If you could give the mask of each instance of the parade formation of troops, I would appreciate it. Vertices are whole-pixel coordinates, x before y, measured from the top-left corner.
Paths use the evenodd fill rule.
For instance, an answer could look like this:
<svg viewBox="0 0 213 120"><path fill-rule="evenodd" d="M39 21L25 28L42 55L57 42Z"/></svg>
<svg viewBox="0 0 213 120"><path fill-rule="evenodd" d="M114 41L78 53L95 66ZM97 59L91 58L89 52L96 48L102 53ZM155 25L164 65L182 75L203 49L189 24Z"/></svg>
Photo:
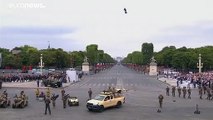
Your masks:
<svg viewBox="0 0 213 120"><path fill-rule="evenodd" d="M175 97L176 93L176 89L177 89L178 97L181 97L181 93L183 98L186 98L186 95L188 95L187 99L188 98L189 99L191 99L191 95L192 91L190 87L182 87L184 88L178 87L177 88L174 86L172 86L171 91L172 96ZM206 95L206 99L209 100L213 100L213 89L209 88L206 86L199 86L198 89L198 94L200 99L203 99L203 95ZM166 95L169 96L170 96L170 89L167 85L166 90Z"/></svg>

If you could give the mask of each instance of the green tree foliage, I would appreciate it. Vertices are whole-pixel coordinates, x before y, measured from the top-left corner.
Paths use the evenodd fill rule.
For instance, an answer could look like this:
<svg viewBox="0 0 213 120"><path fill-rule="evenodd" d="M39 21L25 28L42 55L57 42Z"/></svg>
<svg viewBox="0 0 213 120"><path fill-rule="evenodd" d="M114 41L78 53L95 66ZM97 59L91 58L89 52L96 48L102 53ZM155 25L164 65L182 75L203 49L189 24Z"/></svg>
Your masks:
<svg viewBox="0 0 213 120"><path fill-rule="evenodd" d="M70 65L70 58L68 53L59 48L60 49L56 49L52 48L53 49L47 49L41 50L41 52L43 55L43 60L45 64L45 66L60 68L69 67Z"/></svg>
<svg viewBox="0 0 213 120"><path fill-rule="evenodd" d="M15 56L17 56L21 58L21 64L24 65L28 66L30 65L37 66L39 61L39 51L37 50L38 49L33 47L27 45L23 46L19 47L19 48L21 51L21 53Z"/></svg>
<svg viewBox="0 0 213 120"><path fill-rule="evenodd" d="M81 66L84 60L85 54L85 52L79 51L74 51L69 53L71 62L71 67L76 68L74 67Z"/></svg>
<svg viewBox="0 0 213 120"><path fill-rule="evenodd" d="M143 61L143 57L142 53L138 51L134 51L131 56L132 58L132 63L135 64L142 65Z"/></svg>
<svg viewBox="0 0 213 120"><path fill-rule="evenodd" d="M97 64L98 62L98 45L94 44L90 44L92 45L88 45L86 48L86 52L88 59L89 63L93 66Z"/></svg>
<svg viewBox="0 0 213 120"><path fill-rule="evenodd" d="M6 66L7 62L6 60L8 56L10 53L9 49L1 48L0 47L0 52L2 55L2 62L1 67L4 68L2 67Z"/></svg>
<svg viewBox="0 0 213 120"><path fill-rule="evenodd" d="M191 71L195 72L198 71L197 66L199 54L201 54L203 66L203 70L205 71L212 70L213 68L213 46L208 46L192 49L194 48L189 48L183 47L176 49L176 47L174 46L165 46L161 51L154 53L154 56L159 66L165 66L163 67L173 68L180 71L186 72ZM150 58L152 53L152 50L150 50L150 56L146 53L149 53L149 50L146 49L152 48L152 44L144 43L142 46L142 56L140 56L139 52L136 51L132 53L130 53L121 61L124 63L128 63L139 64L139 66L141 62L144 64L146 63L147 64L150 62L148 58ZM141 59L142 57L142 61L141 61ZM145 61L143 61L143 60L147 60Z"/></svg>
<svg viewBox="0 0 213 120"><path fill-rule="evenodd" d="M3 57L2 64L2 68L6 67L6 66L14 68L18 68L21 69L23 65L24 66L28 66L32 65L34 68L38 67L40 60L41 54L43 54L43 58L44 66L47 68L61 68L74 67L78 67L80 68L84 60L85 55L89 58L89 62L93 65L94 65L99 62L108 63L110 63L115 62L113 58L102 50L98 50L98 46L93 44L94 45L88 45L87 47L87 51L79 51L67 52L60 48L58 49L53 49L55 48L50 49L36 50L38 49L27 45L19 47L16 47L12 50L17 50L21 52L14 54L8 49L0 48L0 53L2 53L2 59Z"/></svg>
<svg viewBox="0 0 213 120"><path fill-rule="evenodd" d="M126 57L121 61L124 63L132 63L132 53L130 53L126 56L128 57Z"/></svg>
<svg viewBox="0 0 213 120"><path fill-rule="evenodd" d="M103 60L100 60L104 62L102 63L115 63L115 61L109 54L105 53L103 55Z"/></svg>
<svg viewBox="0 0 213 120"><path fill-rule="evenodd" d="M98 63L103 63L104 61L103 62L104 56L104 51L102 50L98 50Z"/></svg>
<svg viewBox="0 0 213 120"><path fill-rule="evenodd" d="M150 63L150 59L152 58L153 54L153 50L154 48L152 43L144 43L142 44L142 48L143 62L144 66L145 65Z"/></svg>
<svg viewBox="0 0 213 120"><path fill-rule="evenodd" d="M158 65L162 65L166 67L172 67L172 62L171 64L172 60L172 57L175 52L176 48L173 46L169 46L171 47L165 47L159 52L155 54L155 58L157 61Z"/></svg>

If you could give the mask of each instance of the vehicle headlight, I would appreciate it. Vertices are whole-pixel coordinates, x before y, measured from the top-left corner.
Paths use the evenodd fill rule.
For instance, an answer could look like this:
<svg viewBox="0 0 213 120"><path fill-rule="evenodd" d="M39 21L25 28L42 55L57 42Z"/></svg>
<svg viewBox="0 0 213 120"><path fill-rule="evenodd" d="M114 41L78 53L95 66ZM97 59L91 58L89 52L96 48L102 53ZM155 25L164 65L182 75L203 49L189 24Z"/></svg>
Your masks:
<svg viewBox="0 0 213 120"><path fill-rule="evenodd" d="M93 104L95 105L99 105L99 103L95 103L97 104Z"/></svg>

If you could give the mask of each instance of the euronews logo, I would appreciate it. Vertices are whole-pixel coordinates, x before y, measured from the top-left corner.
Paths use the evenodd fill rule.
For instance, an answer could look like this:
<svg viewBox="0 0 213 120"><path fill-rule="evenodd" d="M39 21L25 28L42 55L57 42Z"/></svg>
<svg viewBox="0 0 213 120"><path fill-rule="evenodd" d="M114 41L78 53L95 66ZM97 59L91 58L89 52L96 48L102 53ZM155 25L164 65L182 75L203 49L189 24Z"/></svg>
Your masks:
<svg viewBox="0 0 213 120"><path fill-rule="evenodd" d="M46 8L46 5L42 3L10 3L9 6L9 8Z"/></svg>

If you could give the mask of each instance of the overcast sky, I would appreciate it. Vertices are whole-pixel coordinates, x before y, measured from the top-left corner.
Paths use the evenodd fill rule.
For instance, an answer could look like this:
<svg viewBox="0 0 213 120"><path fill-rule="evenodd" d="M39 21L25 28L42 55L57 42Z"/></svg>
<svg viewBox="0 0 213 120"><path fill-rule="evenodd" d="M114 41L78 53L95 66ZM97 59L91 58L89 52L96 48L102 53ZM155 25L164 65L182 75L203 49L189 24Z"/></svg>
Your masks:
<svg viewBox="0 0 213 120"><path fill-rule="evenodd" d="M93 44L98 44L98 49L102 49L107 53L114 57L119 56L124 57L129 53L136 51L140 51L142 43L146 42L154 44L154 51L159 51L164 47L173 45L178 48L184 46L194 48L209 45L213 45L213 0L0 0L0 47L12 49L17 46L29 45L41 49L47 48L49 40L51 47L58 48L62 48L67 51L80 50L85 51L86 45ZM128 14L123 13L125 7L127 10Z"/></svg>

